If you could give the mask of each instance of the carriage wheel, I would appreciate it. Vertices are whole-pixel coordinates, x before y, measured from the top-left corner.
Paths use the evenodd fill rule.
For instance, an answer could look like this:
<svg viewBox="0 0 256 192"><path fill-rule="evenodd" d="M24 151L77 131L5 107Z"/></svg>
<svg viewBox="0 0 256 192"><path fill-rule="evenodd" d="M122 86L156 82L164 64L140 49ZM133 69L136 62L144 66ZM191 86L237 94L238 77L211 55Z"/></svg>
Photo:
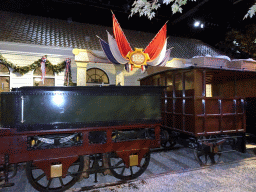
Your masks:
<svg viewBox="0 0 256 192"><path fill-rule="evenodd" d="M169 141L161 142L161 146L168 149L173 147L177 144L176 143L175 141L167 140Z"/></svg>
<svg viewBox="0 0 256 192"><path fill-rule="evenodd" d="M110 170L113 176L119 179L124 180L129 180L134 179L138 177L145 171L149 164L150 158L150 153L146 153L142 159L140 163L140 166L131 166L128 168L127 169L122 159L117 156L116 153L110 153L108 156Z"/></svg>
<svg viewBox="0 0 256 192"><path fill-rule="evenodd" d="M202 150L194 149L194 155L196 159L199 163L201 166L215 164L219 162L220 160L221 153L215 153L207 152L207 150Z"/></svg>
<svg viewBox="0 0 256 192"><path fill-rule="evenodd" d="M163 148L167 148L168 149L174 147L176 145L176 141L175 141L171 138L170 137L168 131L164 130L161 130L161 145Z"/></svg>
<svg viewBox="0 0 256 192"><path fill-rule="evenodd" d="M79 179L82 173L83 168L84 164L84 160L82 156L79 156L78 160L71 165L68 170L68 175L64 178L60 177L52 178L48 181L47 178L44 172L40 169L35 166L34 165L32 161L26 163L26 174L30 184L37 190L43 192L59 192L64 191L68 189L74 185Z"/></svg>

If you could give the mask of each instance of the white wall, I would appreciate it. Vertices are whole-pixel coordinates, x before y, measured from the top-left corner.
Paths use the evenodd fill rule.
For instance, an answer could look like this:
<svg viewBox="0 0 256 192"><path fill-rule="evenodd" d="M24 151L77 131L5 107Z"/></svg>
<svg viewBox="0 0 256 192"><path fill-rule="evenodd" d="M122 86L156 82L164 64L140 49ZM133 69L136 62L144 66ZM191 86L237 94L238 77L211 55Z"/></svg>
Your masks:
<svg viewBox="0 0 256 192"><path fill-rule="evenodd" d="M124 85L127 86L138 86L140 85L140 81L137 81L140 79L146 76L147 76L147 72L143 73L141 73L141 69L137 68L133 68L133 70L132 71L128 73L126 70L124 73Z"/></svg>
<svg viewBox="0 0 256 192"><path fill-rule="evenodd" d="M50 46L44 46L28 44L19 43L1 42L0 40L0 53L9 61L19 66L26 66L31 64L41 58L45 55L47 55L47 59L53 64L57 64L63 61L67 58L71 58L71 64L72 80L75 84L77 81L77 67L75 61L75 56L72 52L73 48L62 48ZM11 71L10 78L10 87L33 86L33 72L31 71L26 74L22 76L18 73L12 73ZM139 86L140 84L139 79L147 76L147 72L142 74L141 69L135 68L129 73L123 70L124 78L124 86ZM116 85L116 69L113 64L95 63L88 63L87 69L94 68L98 68L104 71L108 75L110 84ZM55 75L55 86L64 86L64 72L59 73ZM97 52L97 55L101 55L104 56L103 52Z"/></svg>
<svg viewBox="0 0 256 192"><path fill-rule="evenodd" d="M22 74L16 72L14 73L12 68L9 68L10 72L10 89L25 86L33 86L33 71L29 71L29 72L23 75L20 75ZM26 66L30 65L34 62L41 58L41 56L30 55L26 54L18 55L18 53L10 53L6 54L2 54L5 59L10 62L18 66ZM53 78L55 78L55 86L63 86L64 84L64 72L62 72L58 74L56 72ZM51 57L49 56L46 58L54 65L55 65L65 60L62 58Z"/></svg>

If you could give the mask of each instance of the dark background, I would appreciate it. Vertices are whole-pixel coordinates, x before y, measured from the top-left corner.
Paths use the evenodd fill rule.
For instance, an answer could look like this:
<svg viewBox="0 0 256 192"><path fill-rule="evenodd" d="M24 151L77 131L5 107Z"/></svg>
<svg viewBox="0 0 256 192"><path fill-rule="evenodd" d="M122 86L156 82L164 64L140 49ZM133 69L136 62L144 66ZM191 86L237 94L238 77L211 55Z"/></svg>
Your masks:
<svg viewBox="0 0 256 192"><path fill-rule="evenodd" d="M158 10L155 17L151 20L145 17L139 17L138 14L131 17L129 17L131 7L132 7L133 0L1 0L0 5L1 10L54 18L76 22L97 24L107 26L112 26L112 22L111 9L115 14L117 19L123 29L129 29L157 33L164 24L164 23L168 21L168 27L167 29L168 35L185 37L199 39L213 46L220 41L224 40L226 32L233 28L235 29L244 30L245 26L252 23L256 23L256 16L243 20L244 15L246 14L248 10L255 2L255 0L198 0L195 2L189 1L183 8L183 12L181 13L172 14L171 9L171 5L162 5ZM199 20L204 23L204 28L195 28L193 25L196 20Z"/></svg>

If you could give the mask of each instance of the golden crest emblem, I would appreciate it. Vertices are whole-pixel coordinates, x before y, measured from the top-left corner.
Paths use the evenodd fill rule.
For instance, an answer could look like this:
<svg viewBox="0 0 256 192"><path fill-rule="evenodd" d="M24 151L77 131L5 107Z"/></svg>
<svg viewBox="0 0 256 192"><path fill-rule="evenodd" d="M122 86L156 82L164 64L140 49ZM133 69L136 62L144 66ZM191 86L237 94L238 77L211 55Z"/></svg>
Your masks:
<svg viewBox="0 0 256 192"><path fill-rule="evenodd" d="M144 53L142 48L135 48L135 50L131 52L128 52L127 56L126 56L129 60L129 64L135 65L134 66L134 67L139 68L141 68L141 65L147 65L147 61L151 60L150 59L148 53Z"/></svg>

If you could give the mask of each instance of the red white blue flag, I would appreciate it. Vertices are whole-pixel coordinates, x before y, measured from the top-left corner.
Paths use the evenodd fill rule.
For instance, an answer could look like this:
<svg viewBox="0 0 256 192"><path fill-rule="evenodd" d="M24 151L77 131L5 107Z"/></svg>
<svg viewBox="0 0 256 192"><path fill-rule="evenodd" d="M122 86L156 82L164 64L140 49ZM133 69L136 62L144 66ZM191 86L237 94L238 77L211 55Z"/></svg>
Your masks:
<svg viewBox="0 0 256 192"><path fill-rule="evenodd" d="M125 64L125 69L129 72L133 70L134 64L129 63L129 58L127 58L128 53L134 52L133 51L130 45L114 14L112 12L113 24L113 33L115 38L108 33L108 43L107 43L101 39L100 38L100 43L104 52L109 60L111 62L115 64ZM165 66L169 58L171 50L166 50L167 48L167 41L166 37L167 31L167 24L165 23L164 25L148 45L143 52L148 54L150 60L144 65L139 66L144 73L147 68L147 65L154 66Z"/></svg>
<svg viewBox="0 0 256 192"><path fill-rule="evenodd" d="M112 53L110 49L109 44L105 42L105 41L100 38L99 38L101 46L105 54L110 62L114 64L120 64L115 58Z"/></svg>

